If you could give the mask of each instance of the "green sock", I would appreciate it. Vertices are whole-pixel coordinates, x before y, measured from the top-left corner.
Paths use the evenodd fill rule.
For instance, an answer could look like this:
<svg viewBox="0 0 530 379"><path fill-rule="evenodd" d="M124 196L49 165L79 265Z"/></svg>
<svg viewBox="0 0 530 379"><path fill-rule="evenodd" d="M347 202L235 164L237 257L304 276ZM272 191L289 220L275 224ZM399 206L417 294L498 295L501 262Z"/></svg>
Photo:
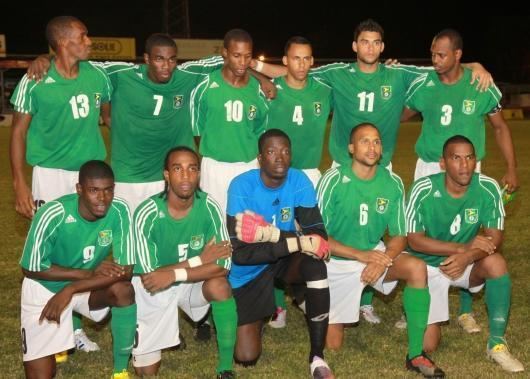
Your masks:
<svg viewBox="0 0 530 379"><path fill-rule="evenodd" d="M134 342L137 318L137 305L135 304L123 307L112 307L111 312L112 316L111 321L111 330L113 341L114 373L118 373L128 368L128 363Z"/></svg>
<svg viewBox="0 0 530 379"><path fill-rule="evenodd" d="M430 296L428 288L414 288L406 286L403 292L403 306L407 320L408 346L408 357L412 358L421 354L423 349L423 341L424 335L427 325L430 302Z"/></svg>
<svg viewBox="0 0 530 379"><path fill-rule="evenodd" d="M80 329L82 329L82 325L81 316L79 313L75 312L73 312L72 315L73 325L73 329L74 331Z"/></svg>
<svg viewBox="0 0 530 379"><path fill-rule="evenodd" d="M466 289L460 289L459 294L460 292L460 304L459 315L470 313L472 312L472 306L473 298L471 292L470 292Z"/></svg>
<svg viewBox="0 0 530 379"><path fill-rule="evenodd" d="M217 373L227 370L233 370L233 357L236 340L237 320L237 315L235 299L231 296L229 299L222 301L211 301L213 319L216 327L216 334L217 338L219 359L217 369Z"/></svg>
<svg viewBox="0 0 530 379"><path fill-rule="evenodd" d="M504 343L504 336L507 324L510 307L511 297L511 289L512 283L508 273L500 277L486 280L486 288L485 293L489 324L490 334L488 340L488 348L490 349L497 344Z"/></svg>
<svg viewBox="0 0 530 379"><path fill-rule="evenodd" d="M371 305L372 305L372 303L374 295L374 289L370 286L366 286L363 291L362 294L360 302L360 306Z"/></svg>
<svg viewBox="0 0 530 379"><path fill-rule="evenodd" d="M285 294L285 290L282 288L280 288L274 287L274 293L275 303L276 307L281 307L282 309L286 309Z"/></svg>

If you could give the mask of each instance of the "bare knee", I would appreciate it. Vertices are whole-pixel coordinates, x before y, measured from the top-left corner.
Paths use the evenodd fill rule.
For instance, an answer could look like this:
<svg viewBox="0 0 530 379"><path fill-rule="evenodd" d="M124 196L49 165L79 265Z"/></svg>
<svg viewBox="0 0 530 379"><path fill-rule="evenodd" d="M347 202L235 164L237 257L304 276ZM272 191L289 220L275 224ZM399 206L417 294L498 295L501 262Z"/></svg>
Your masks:
<svg viewBox="0 0 530 379"><path fill-rule="evenodd" d="M47 379L54 378L56 374L56 367L55 358L52 354L51 356L49 356L29 361L25 361L24 364L25 375L27 379Z"/></svg>
<svg viewBox="0 0 530 379"><path fill-rule="evenodd" d="M237 328L237 337L234 355L235 362L246 367L255 365L259 358L262 350L261 341L261 322L255 322L257 323L242 325Z"/></svg>
<svg viewBox="0 0 530 379"><path fill-rule="evenodd" d="M222 301L228 299L232 296L231 288L226 278L224 277L219 277L215 278L209 279L204 282L202 289L204 297L209 301Z"/></svg>
<svg viewBox="0 0 530 379"><path fill-rule="evenodd" d="M505 260L502 255L498 254L493 254L483 259L478 263L483 267L481 267L485 272L487 278L494 278L499 277L507 273L507 265Z"/></svg>
<svg viewBox="0 0 530 379"><path fill-rule="evenodd" d="M108 302L113 306L122 307L130 305L134 303L135 296L134 289L132 285L129 281L122 281L115 283L109 287L107 292L110 297Z"/></svg>

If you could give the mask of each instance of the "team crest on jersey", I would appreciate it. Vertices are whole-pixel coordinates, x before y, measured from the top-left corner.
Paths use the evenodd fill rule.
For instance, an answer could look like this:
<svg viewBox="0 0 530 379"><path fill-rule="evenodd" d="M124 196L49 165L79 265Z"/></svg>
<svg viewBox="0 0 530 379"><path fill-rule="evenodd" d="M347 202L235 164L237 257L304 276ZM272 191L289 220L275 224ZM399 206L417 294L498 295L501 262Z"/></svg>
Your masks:
<svg viewBox="0 0 530 379"><path fill-rule="evenodd" d="M383 100L387 100L391 98L392 96L392 86L386 85L382 86L381 87L381 96Z"/></svg>
<svg viewBox="0 0 530 379"><path fill-rule="evenodd" d="M474 224L478 222L479 215L478 213L478 209L473 208L471 209L465 209L465 222L469 224Z"/></svg>
<svg viewBox="0 0 530 379"><path fill-rule="evenodd" d="M173 107L174 109L178 109L182 107L184 100L184 96L182 95L175 95L173 101Z"/></svg>
<svg viewBox="0 0 530 379"><path fill-rule="evenodd" d="M314 107L314 113L316 116L320 116L322 112L322 106L321 102L315 102L313 103Z"/></svg>
<svg viewBox="0 0 530 379"><path fill-rule="evenodd" d="M96 108L99 108L101 104L101 97L102 97L101 93L95 93L94 96L95 104Z"/></svg>
<svg viewBox="0 0 530 379"><path fill-rule="evenodd" d="M382 198L377 198L376 203L376 211L381 214L385 213L388 207L389 201L388 199Z"/></svg>
<svg viewBox="0 0 530 379"><path fill-rule="evenodd" d="M284 207L286 208L281 208L280 212L280 216L281 222L287 222L291 220L292 215L291 208L289 207Z"/></svg>
<svg viewBox="0 0 530 379"><path fill-rule="evenodd" d="M252 105L250 105L248 113L248 119L251 120L255 119L257 113L257 109L256 106Z"/></svg>
<svg viewBox="0 0 530 379"><path fill-rule="evenodd" d="M201 249L204 245L204 235L202 234L200 235L196 235L191 237L189 247L190 245L191 249L196 250Z"/></svg>
<svg viewBox="0 0 530 379"><path fill-rule="evenodd" d="M103 246L107 246L111 244L112 242L112 230L103 230L98 233L98 245Z"/></svg>
<svg viewBox="0 0 530 379"><path fill-rule="evenodd" d="M470 115L474 113L475 111L475 106L476 102L472 100L464 100L463 103L462 108L462 112L465 114Z"/></svg>

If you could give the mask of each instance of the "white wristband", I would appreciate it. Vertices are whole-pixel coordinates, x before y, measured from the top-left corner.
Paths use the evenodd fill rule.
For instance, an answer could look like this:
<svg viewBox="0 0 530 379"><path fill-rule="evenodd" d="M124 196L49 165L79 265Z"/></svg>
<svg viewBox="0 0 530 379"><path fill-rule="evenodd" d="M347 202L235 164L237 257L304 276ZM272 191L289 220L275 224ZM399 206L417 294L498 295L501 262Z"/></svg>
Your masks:
<svg viewBox="0 0 530 379"><path fill-rule="evenodd" d="M175 278L175 282L183 282L187 280L187 273L186 269L180 268L176 268L178 269L174 269Z"/></svg>
<svg viewBox="0 0 530 379"><path fill-rule="evenodd" d="M255 71L260 72L262 71L264 65L262 61L258 60L256 60L256 65L254 69Z"/></svg>
<svg viewBox="0 0 530 379"><path fill-rule="evenodd" d="M202 261L200 257L201 256L196 256L189 259L188 258L188 263L191 269L192 268L197 267L201 265L202 265Z"/></svg>

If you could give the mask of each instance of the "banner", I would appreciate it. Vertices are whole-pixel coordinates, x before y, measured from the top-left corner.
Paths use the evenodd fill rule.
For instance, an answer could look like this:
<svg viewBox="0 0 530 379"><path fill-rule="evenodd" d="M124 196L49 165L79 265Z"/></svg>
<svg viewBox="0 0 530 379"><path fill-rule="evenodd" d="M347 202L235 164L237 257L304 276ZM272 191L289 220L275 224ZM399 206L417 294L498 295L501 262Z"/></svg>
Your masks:
<svg viewBox="0 0 530 379"><path fill-rule="evenodd" d="M177 56L179 60L194 59L202 58L207 56L216 55L221 55L222 50L223 46L223 40L211 39L174 39L178 49Z"/></svg>
<svg viewBox="0 0 530 379"><path fill-rule="evenodd" d="M89 59L98 60L136 60L136 55L135 38L103 37L94 37L90 36L92 43L92 47Z"/></svg>
<svg viewBox="0 0 530 379"><path fill-rule="evenodd" d="M6 50L7 50L6 46L6 42L5 35L4 34L0 34L0 57L6 57Z"/></svg>

